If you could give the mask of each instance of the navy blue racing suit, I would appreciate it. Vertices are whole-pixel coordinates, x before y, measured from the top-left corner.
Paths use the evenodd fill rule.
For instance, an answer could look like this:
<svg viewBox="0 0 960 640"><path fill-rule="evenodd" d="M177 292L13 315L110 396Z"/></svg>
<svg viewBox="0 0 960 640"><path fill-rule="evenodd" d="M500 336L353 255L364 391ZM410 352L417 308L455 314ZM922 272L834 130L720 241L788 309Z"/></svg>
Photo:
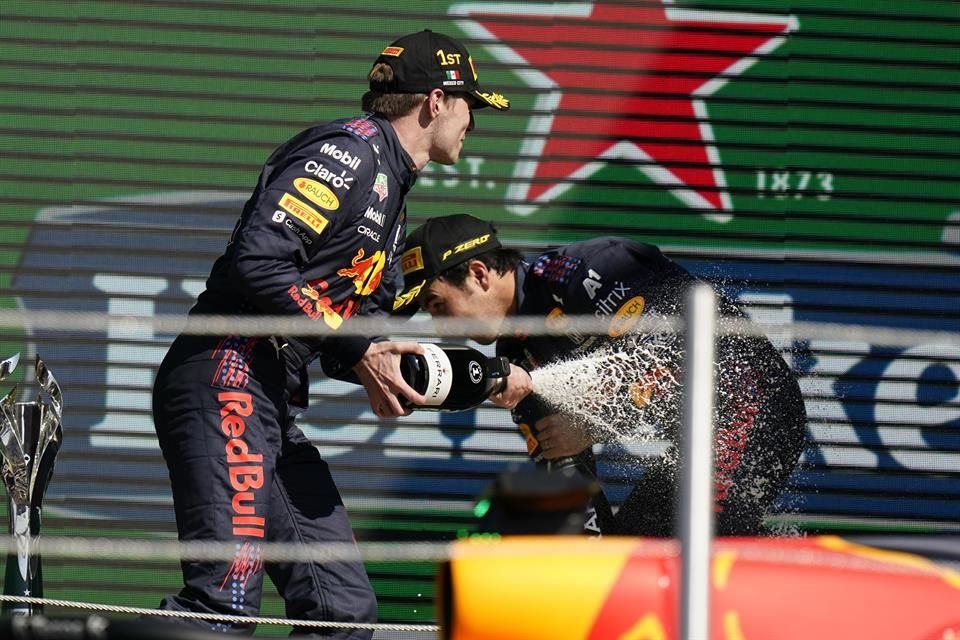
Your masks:
<svg viewBox="0 0 960 640"><path fill-rule="evenodd" d="M378 314L383 303L394 298L399 249L405 240L405 199L416 178L415 168L388 121L374 114L309 128L279 147L268 159L222 256L217 260L191 314L295 315L324 323L334 333L311 337L179 336L159 367L154 387L153 406L155 426L171 480L179 537L183 541L229 541L237 552L232 562L182 561L184 588L160 604L165 609L252 616L259 612L264 571L268 574L286 603L286 615L300 619L369 623L376 621L376 599L360 559L325 563L263 563L261 543L354 543L347 513L327 464L293 421L306 407L308 396L307 366L316 356L327 355L348 368L361 359L372 339L335 334L354 315ZM318 636L341 638L370 638L371 631L313 628ZM252 633L252 626L193 622L218 630Z"/></svg>
<svg viewBox="0 0 960 640"><path fill-rule="evenodd" d="M570 332L559 336L540 335L500 338L496 352L528 370L590 354L601 348L636 349L636 370L612 382L611 396L633 404L634 416L651 415L656 421L656 436L672 443L664 456L644 465L640 479L614 516L601 495L595 505L597 519L588 518L587 531L631 535L672 536L675 532L680 424L682 336L671 332L635 335L629 331L641 316L657 317L682 316L684 293L695 277L663 255L656 246L610 237L576 243L543 254L529 263L521 263L516 272L518 316L541 316L554 323L562 323L565 316L588 315L610 320L608 334L599 336ZM796 465L805 443L806 414L798 381L776 348L765 337L722 335L717 340L716 367L716 405L714 429L714 508L718 535L747 535L764 532L763 518ZM543 462L534 426L539 419L556 411L534 393L518 405L512 415L527 438L528 449L534 459ZM624 414L603 415L602 403L598 403L599 420L610 420L609 442L618 432L627 436L636 432L637 424L617 424ZM596 472L590 448L570 461L587 473ZM729 317L743 317L742 312L732 300L719 296L720 314Z"/></svg>

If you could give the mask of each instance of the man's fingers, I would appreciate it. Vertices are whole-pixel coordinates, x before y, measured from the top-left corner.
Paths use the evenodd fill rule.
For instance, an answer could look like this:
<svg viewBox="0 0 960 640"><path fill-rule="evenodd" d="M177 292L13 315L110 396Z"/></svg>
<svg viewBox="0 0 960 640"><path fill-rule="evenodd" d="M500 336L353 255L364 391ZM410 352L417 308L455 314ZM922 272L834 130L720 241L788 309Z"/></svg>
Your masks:
<svg viewBox="0 0 960 640"><path fill-rule="evenodd" d="M390 417L405 415L405 410L397 398L393 395L389 395L387 403L388 414L386 414Z"/></svg>
<svg viewBox="0 0 960 640"><path fill-rule="evenodd" d="M389 351L393 353L399 353L397 354L408 353L423 354L424 352L423 347L421 343L408 341L406 342L396 342L384 343L390 345Z"/></svg>
<svg viewBox="0 0 960 640"><path fill-rule="evenodd" d="M427 398L424 394L419 393L404 380L400 380L394 387L393 392L399 395L403 395L412 405L423 405L427 403Z"/></svg>
<svg viewBox="0 0 960 640"><path fill-rule="evenodd" d="M399 399L394 395L386 393L382 400L378 401L372 408L375 414L379 417L393 417L409 415L411 410L403 406Z"/></svg>

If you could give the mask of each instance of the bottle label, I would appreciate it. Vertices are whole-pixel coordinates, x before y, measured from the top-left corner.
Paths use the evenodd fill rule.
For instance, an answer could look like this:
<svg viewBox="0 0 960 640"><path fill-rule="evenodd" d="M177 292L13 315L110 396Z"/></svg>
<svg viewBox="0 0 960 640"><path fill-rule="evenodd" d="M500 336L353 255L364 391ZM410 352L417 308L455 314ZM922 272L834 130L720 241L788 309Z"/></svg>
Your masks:
<svg viewBox="0 0 960 640"><path fill-rule="evenodd" d="M449 358L442 348L430 343L422 343L427 369L427 387L423 392L427 399L424 406L441 406L447 398L452 387L453 371Z"/></svg>

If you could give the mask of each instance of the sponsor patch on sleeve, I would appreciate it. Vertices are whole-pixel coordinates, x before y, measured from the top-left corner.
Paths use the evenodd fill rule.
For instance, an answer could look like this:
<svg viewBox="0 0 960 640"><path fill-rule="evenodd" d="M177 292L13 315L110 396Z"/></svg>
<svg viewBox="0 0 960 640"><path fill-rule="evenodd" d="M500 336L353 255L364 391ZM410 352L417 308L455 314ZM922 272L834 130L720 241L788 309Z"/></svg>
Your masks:
<svg viewBox="0 0 960 640"><path fill-rule="evenodd" d="M279 202L279 206L291 215L301 221L317 234L321 234L329 221L309 205L288 193L284 193Z"/></svg>
<svg viewBox="0 0 960 640"><path fill-rule="evenodd" d="M366 118L358 118L349 121L343 124L343 129L352 133L358 136L362 139L367 140L374 137L379 133L379 129L373 122Z"/></svg>
<svg viewBox="0 0 960 640"><path fill-rule="evenodd" d="M340 205L339 199L327 186L317 181L307 178L299 178L294 181L295 188L310 201L323 209L330 211L336 211Z"/></svg>
<svg viewBox="0 0 960 640"><path fill-rule="evenodd" d="M378 194L379 202L381 202L388 197L389 193L388 183L388 179L386 175L382 173L378 173L375 180L373 191Z"/></svg>
<svg viewBox="0 0 960 640"><path fill-rule="evenodd" d="M614 313L609 326L608 335L613 338L620 337L627 333L637 324L645 306L645 300L643 296L638 295L628 300Z"/></svg>
<svg viewBox="0 0 960 640"><path fill-rule="evenodd" d="M544 255L539 258L531 268L532 273L549 281L566 284L570 281L570 277L582 263L582 259L561 255Z"/></svg>
<svg viewBox="0 0 960 640"><path fill-rule="evenodd" d="M422 250L420 246L414 247L404 252L401 258L401 268L402 272L405 276L414 271L424 268L424 264L422 256Z"/></svg>

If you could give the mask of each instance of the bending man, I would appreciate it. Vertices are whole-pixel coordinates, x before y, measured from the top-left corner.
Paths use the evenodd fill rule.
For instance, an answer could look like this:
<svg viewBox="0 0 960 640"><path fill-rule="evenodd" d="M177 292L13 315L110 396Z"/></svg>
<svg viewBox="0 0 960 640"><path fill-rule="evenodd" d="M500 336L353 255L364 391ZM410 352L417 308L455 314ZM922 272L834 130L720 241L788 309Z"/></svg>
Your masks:
<svg viewBox="0 0 960 640"><path fill-rule="evenodd" d="M635 486L614 517L602 500L596 501L597 519L587 519L603 533L668 536L675 533L675 522L682 346L679 336L671 334L629 334L630 319L643 315L667 317L683 315L683 294L694 277L651 245L614 237L597 238L549 251L527 261L518 252L501 247L493 226L466 214L432 218L409 235L403 260L404 287L394 304L394 313L403 314L422 308L436 318L467 318L479 325L471 338L486 345L495 341L497 354L507 356L513 364L506 389L490 399L509 410L527 438L529 454L544 465L571 462L587 473L594 473L592 445L639 433L643 416L656 416L655 435L672 443L662 457L645 465ZM806 413L797 380L775 347L764 337L720 336L717 347L714 504L718 535L744 535L764 532L763 519L797 462L805 441ZM597 429L597 422L586 421L535 394L530 370L600 352L616 355L616 374L600 384L634 410L600 417L614 422L609 429ZM501 326L508 317L543 317L545 322L562 323L566 316L589 315L610 320L607 335L501 335ZM721 314L742 318L739 307L721 296ZM570 405L594 403L595 398L575 397ZM623 354L636 356L624 366Z"/></svg>

